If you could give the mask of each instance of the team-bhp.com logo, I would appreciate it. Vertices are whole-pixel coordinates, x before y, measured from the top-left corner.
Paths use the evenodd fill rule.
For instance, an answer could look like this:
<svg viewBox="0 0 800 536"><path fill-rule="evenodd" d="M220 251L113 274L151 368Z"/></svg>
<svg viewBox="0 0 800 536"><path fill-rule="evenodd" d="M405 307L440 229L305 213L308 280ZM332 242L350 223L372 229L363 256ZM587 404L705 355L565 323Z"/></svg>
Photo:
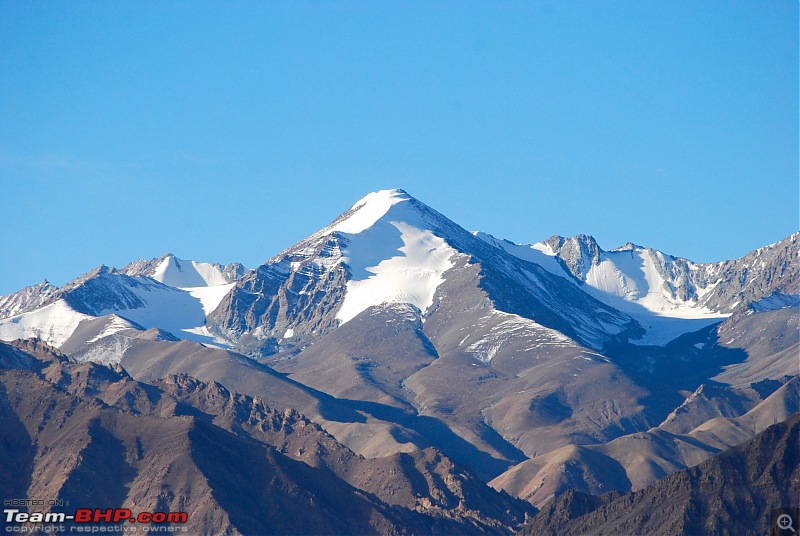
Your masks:
<svg viewBox="0 0 800 536"><path fill-rule="evenodd" d="M134 515L129 509L119 508L100 509L78 508L74 514L69 515L63 512L24 512L18 509L7 508L3 510L7 533L29 533L84 532L96 533L117 532L186 532L187 528L183 526L188 522L188 514L184 512L142 512Z"/></svg>

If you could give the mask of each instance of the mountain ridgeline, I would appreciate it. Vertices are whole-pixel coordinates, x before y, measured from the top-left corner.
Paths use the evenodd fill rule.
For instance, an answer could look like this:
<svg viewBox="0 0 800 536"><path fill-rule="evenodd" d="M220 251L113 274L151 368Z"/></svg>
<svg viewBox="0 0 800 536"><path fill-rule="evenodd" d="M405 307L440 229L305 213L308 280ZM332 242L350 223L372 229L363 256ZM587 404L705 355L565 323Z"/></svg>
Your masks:
<svg viewBox="0 0 800 536"><path fill-rule="evenodd" d="M6 429L0 463L14 472L4 491L20 497L77 497L86 492L79 484L105 470L113 472L103 491L116 506L178 508L178 499L197 508L196 529L201 532L260 533L320 532L437 533L514 532L529 519L528 532L557 527L578 533L600 523L591 515L620 520L600 531L646 532L656 525L629 513L667 478L718 470L714 461L800 410L799 381L800 232L734 260L702 264L630 243L605 252L591 236L553 237L534 244L516 244L482 232L469 232L400 189L369 194L324 228L253 269L180 259L169 254L116 269L102 266L58 288L45 281L0 299L0 355ZM688 498L668 524L674 532L700 530ZM251 513L270 500L288 514L284 524L268 524ZM238 479L259 490L245 496L227 483ZM318 505L320 514L299 519L306 500ZM286 492L281 500L258 483L265 479ZM325 526L323 517L341 509L340 524ZM151 491L148 481L159 482L166 495ZM175 438L169 446L159 444L159 433ZM44 413L37 399L61 409ZM775 478L767 484L784 488L788 481ZM58 435L67 422L73 431L69 437ZM252 463L236 461L242 451ZM60 444L47 452L37 445ZM33 394L13 398L20 389Z"/></svg>

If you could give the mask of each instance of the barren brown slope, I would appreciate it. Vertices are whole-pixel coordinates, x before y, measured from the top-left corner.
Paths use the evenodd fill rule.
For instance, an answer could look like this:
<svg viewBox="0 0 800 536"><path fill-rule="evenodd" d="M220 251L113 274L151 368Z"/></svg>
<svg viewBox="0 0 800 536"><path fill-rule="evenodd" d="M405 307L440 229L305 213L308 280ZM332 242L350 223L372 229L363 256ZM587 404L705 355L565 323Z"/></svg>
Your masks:
<svg viewBox="0 0 800 536"><path fill-rule="evenodd" d="M562 495L550 506L534 517L521 533L525 535L648 534L670 535L675 534L727 534L760 535L770 533L770 521L773 510L780 508L797 508L800 495L800 456L798 442L800 435L800 413L796 413L790 419L770 427L746 443L730 449L709 459L695 467L678 472L643 490L623 495L610 495L598 500L572 493Z"/></svg>
<svg viewBox="0 0 800 536"><path fill-rule="evenodd" d="M336 497L356 493L403 529L424 530L449 527L449 531L475 533L506 532L520 526L532 509L523 502L493 490L472 474L432 449L378 459L366 459L353 453L318 426L292 409L274 410L258 398L232 393L219 384L202 382L186 375L171 376L153 386L133 380L121 366L114 369L92 363L76 363L63 356L45 353L38 359L19 351L37 365L40 374L19 370L5 370L4 374L26 373L28 380L45 391L33 391L40 400L72 401L76 409L91 418L92 411L83 411L83 405L91 402L105 416L101 427L95 424L89 440L78 432L90 426L82 421L68 423L70 434L78 433L77 451L93 444L91 438L125 437L128 432L136 437L135 446L139 463L132 466L137 472L133 482L126 472L104 468L112 477L107 483L89 482L90 486L101 490L117 480L122 488L141 486L139 471L151 453L141 441L143 422L147 429L157 426L170 445L174 445L178 455L191 450L191 458L171 461L205 478L212 486L214 499L221 501L227 492L233 499L242 487L227 477L212 481L222 459L224 473L240 470L244 480L252 478L250 471L261 467L249 456L241 459L241 452L266 452L279 463L286 457L299 461L320 474L296 484L303 493L312 497L330 488L338 489ZM235 518L232 527L257 527L256 520L247 518L260 509L255 507ZM170 424L174 421L191 424L190 429L181 428L176 436ZM216 442L209 450L195 444L198 438ZM176 489L175 496L189 497L194 487ZM19 453L27 448L10 441L7 449ZM102 447L98 447L95 463L103 463ZM367 532L383 531L388 525L376 525ZM288 475L305 478L302 468ZM348 521L353 531L359 526L357 519ZM271 527L282 534L288 525ZM233 514L232 508L223 505L221 511ZM283 508L289 516L299 515L289 508ZM63 462L49 464L56 472ZM17 349L3 344L0 351ZM181 471L169 469L163 474L173 474ZM54 449L57 456L63 456L61 449ZM352 489L346 482L368 493ZM144 481L153 486L150 475ZM24 421L36 418L33 412ZM219 455L230 451L231 457Z"/></svg>
<svg viewBox="0 0 800 536"><path fill-rule="evenodd" d="M121 363L136 380L151 382L173 374L187 374L204 381L216 381L233 391L260 397L274 408L293 408L321 424L341 441L359 453L368 456L378 456L401 451L411 451L432 446L432 441L402 423L413 414L410 410L379 403L367 403L357 400L339 399L316 388L313 383L308 386L289 378L265 365L236 353L216 348L210 348L194 342L152 339L152 329L145 332L127 330L99 340L95 343L101 346L111 343L110 339L118 339L123 349ZM391 419L387 422L384 407L392 412ZM78 355L79 360L86 355Z"/></svg>
<svg viewBox="0 0 800 536"><path fill-rule="evenodd" d="M2 490L4 497L68 500L73 507L124 507L136 512L147 510L188 512L190 531L201 534L234 533L256 534L451 533L468 530L482 532L479 525L459 523L383 503L374 496L351 487L331 472L290 459L266 444L224 430L202 416L170 414L170 406L180 412L181 406L151 399L163 416L137 414L110 406L97 398L69 393L70 379L92 376L103 367L92 364L75 364L55 354L51 363L42 362L42 374L24 369L0 369L0 420L0 466L6 475ZM96 379L77 386L78 391L104 384ZM122 374L123 383L134 383ZM47 380L56 377L62 386Z"/></svg>
<svg viewBox="0 0 800 536"><path fill-rule="evenodd" d="M634 384L608 359L557 332L531 320L497 310L481 286L481 268L477 265L460 265L437 290L434 310L424 317L408 305L383 305L369 308L294 357L273 363L274 367L296 381L348 401L349 406L393 426L382 434L347 423L324 423L325 428L357 452L374 457L426 441L487 480L526 458L572 444L590 444L611 440L621 433L650 428L651 424L641 418L643 407L637 400L648 393ZM383 439L386 432L392 436L388 442Z"/></svg>
<svg viewBox="0 0 800 536"><path fill-rule="evenodd" d="M476 477L471 471L458 465L433 448L371 459L356 454L320 427L292 409L276 410L269 407L261 399L231 392L215 382L204 383L185 375L167 377L156 384L167 398L172 398L179 404L191 407L212 420L215 425L237 434L271 445L284 454L312 466L326 469L357 488L373 494L388 504L403 506L414 510L461 520L468 524L475 523L475 530L485 530L492 527L502 530L519 525L532 510L527 504L504 493L498 493Z"/></svg>
<svg viewBox="0 0 800 536"><path fill-rule="evenodd" d="M709 420L688 434L677 434L658 428L639 433L626 435L607 443L580 447L570 446L525 461L491 481L491 485L527 500L540 508L554 496L558 496L569 490L598 495L612 491L626 492L639 490L679 470L694 466L713 455L750 439L770 425L787 418L800 408L800 378L796 376L744 415L733 418L718 417Z"/></svg>
<svg viewBox="0 0 800 536"><path fill-rule="evenodd" d="M651 347L641 347L636 354L613 355L612 359L619 362L622 373L630 375L653 393L683 394L685 398L656 425L603 442L565 447L526 460L494 479L491 484L540 507L554 495L559 495L570 489L596 495L612 491L636 491L676 471L690 467L721 451L747 440L770 425L786 418L800 408L800 381L797 377L799 348L798 338L798 311L795 306L776 310L759 312L747 310L720 325L682 336L657 352ZM702 381L694 391L676 389L683 382L687 387ZM732 352L740 356L731 362L726 356ZM652 371L636 367L641 365L654 367Z"/></svg>
<svg viewBox="0 0 800 536"><path fill-rule="evenodd" d="M135 416L112 409L96 399L78 397L62 391L53 384L27 370L0 370L0 397L3 425L0 429L3 447L0 458L15 484L7 497L49 500L62 499L77 507L128 507L135 511L153 510L186 511L190 514L189 527L196 532L226 531L233 528L225 511L219 507L206 480L191 460L189 432L195 423L189 416L164 419L147 416Z"/></svg>

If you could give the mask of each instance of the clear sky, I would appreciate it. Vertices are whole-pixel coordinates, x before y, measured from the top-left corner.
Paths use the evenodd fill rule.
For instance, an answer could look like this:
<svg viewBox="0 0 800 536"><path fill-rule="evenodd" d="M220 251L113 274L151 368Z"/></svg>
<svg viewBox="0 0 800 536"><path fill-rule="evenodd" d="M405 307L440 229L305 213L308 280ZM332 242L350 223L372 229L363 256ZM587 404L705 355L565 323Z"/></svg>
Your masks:
<svg viewBox="0 0 800 536"><path fill-rule="evenodd" d="M170 251L182 258L254 266L324 225L370 191L398 186L464 226L520 242L537 242L553 235L592 234L606 250L630 241L702 262L734 258L798 231L798 1L456 2L277 2L37 2L0 0L0 199L1 213L0 295L45 279L59 285L99 264L117 266Z"/></svg>

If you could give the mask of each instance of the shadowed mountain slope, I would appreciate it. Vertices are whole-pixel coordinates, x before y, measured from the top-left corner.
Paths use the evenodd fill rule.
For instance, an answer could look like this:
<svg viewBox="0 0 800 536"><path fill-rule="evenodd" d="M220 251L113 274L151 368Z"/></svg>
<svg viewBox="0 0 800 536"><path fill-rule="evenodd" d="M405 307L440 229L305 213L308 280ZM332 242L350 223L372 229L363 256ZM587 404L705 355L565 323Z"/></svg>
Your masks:
<svg viewBox="0 0 800 536"><path fill-rule="evenodd" d="M532 510L522 502L496 492L434 450L371 460L358 456L292 409L275 411L258 399L232 393L216 383L207 384L185 375L168 377L154 386L134 381L123 368L76 362L33 340L11 345L0 343L0 404L3 408L0 436L0 465L10 477L3 483L5 496L63 499L73 504L93 504L142 510L188 511L190 530L201 533L287 534L416 533L506 532L519 525Z"/></svg>
<svg viewBox="0 0 800 536"><path fill-rule="evenodd" d="M800 413L796 413L784 422L771 426L749 441L708 459L695 467L675 473L642 490L624 495L612 494L601 497L593 497L571 492L560 496L532 519L520 533L526 535L652 534L669 535L689 534L718 535L727 534L760 535L770 533L771 512L779 508L798 508L800 493Z"/></svg>

